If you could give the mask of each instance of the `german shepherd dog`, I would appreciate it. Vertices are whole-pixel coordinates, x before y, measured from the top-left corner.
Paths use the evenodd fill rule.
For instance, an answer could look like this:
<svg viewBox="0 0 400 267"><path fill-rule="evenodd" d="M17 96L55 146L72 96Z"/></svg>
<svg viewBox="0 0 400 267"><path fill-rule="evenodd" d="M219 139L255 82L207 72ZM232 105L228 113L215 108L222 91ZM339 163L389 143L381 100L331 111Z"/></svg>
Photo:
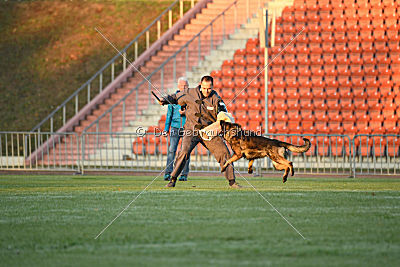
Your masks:
<svg viewBox="0 0 400 267"><path fill-rule="evenodd" d="M241 125L235 123L231 123L221 120L220 123L223 137L230 145L234 153L234 154L224 165L221 170L221 172L225 171L228 165L244 157L249 160L248 173L254 172L252 166L255 159L262 158L267 156L271 159L276 170L285 170L283 177L283 183L287 182L287 177L290 171L292 176L294 175L293 163L284 158L285 149L291 150L289 151L300 153L308 151L312 143L308 139L304 138L303 139L305 143L303 146L298 146L294 145L274 139L270 139L256 134L255 132L242 129Z"/></svg>

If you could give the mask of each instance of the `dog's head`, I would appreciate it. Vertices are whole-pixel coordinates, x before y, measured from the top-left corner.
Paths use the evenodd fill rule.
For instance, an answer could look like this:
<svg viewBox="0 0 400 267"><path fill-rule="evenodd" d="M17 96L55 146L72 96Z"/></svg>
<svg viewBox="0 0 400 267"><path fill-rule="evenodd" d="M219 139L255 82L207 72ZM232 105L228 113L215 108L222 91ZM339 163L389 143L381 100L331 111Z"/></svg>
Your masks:
<svg viewBox="0 0 400 267"><path fill-rule="evenodd" d="M224 139L228 140L232 137L235 136L237 136L238 133L242 131L242 129L241 125L236 123L232 123L221 120L220 122L221 128L221 132L224 138Z"/></svg>

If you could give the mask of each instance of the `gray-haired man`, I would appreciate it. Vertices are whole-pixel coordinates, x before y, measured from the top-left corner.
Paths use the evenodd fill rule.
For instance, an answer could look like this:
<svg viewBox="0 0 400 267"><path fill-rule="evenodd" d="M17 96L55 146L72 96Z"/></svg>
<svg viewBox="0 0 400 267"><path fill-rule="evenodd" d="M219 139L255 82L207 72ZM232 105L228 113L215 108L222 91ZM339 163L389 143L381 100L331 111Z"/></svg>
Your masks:
<svg viewBox="0 0 400 267"><path fill-rule="evenodd" d="M186 119L185 110L185 106L181 107L180 105L174 104L169 104L166 119L164 130L164 134L169 132L170 139L170 143L168 148L167 159L166 167L164 175L164 180L170 180L171 174L173 170L173 164L175 157L179 141L183 134L183 127L185 124ZM188 80L184 77L180 77L178 80L178 90L175 92L178 93L187 89L188 89ZM186 163L180 178L179 177L179 181L187 181L187 177L189 172L190 157L186 162Z"/></svg>
<svg viewBox="0 0 400 267"><path fill-rule="evenodd" d="M197 87L188 89L178 93L169 95L163 98L159 101L160 105L173 104L186 105L186 122L184 127L185 133L182 142L182 148L178 155L175 163L175 167L171 174L171 180L165 187L175 187L176 181L192 151L199 142L211 152L222 167L231 156L227 147L220 136L217 136L208 141L199 137L199 130L217 121L217 116L219 112L227 112L226 107L224 103L217 93L213 89L213 78L210 76L204 76L201 80L201 84ZM233 166L229 165L224 172L225 176L229 183L230 187L235 188L240 188L241 186L235 182L235 178Z"/></svg>

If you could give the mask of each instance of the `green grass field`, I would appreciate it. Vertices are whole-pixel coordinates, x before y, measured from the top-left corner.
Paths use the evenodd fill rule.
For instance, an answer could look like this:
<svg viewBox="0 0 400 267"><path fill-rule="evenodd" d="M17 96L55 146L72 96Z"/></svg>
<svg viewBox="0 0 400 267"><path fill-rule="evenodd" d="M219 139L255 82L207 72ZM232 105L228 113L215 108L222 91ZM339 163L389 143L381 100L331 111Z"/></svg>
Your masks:
<svg viewBox="0 0 400 267"><path fill-rule="evenodd" d="M279 178L247 178L274 207L307 239L305 240L292 228L242 179L237 180L247 188L240 190L230 190L223 177L189 177L191 181L178 183L175 189L163 189L164 182L160 176L97 240L96 235L130 203L155 176L140 177L102 176L51 176L41 175L21 176L10 175L0 177L0 266L38 265L43 266L93 266L119 266L123 265L146 266L237 266L241 265L258 266L296 265L305 266L400 266L400 179L382 179L290 178L286 184L282 184Z"/></svg>

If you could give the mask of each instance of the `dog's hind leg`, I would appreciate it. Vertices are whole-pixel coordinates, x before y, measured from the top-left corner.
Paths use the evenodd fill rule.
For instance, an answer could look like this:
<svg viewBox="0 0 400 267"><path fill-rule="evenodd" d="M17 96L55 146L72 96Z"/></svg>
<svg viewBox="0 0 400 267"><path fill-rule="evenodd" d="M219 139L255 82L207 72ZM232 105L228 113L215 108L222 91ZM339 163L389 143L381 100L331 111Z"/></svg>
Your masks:
<svg viewBox="0 0 400 267"><path fill-rule="evenodd" d="M279 156L275 158L276 162L276 166L274 163L275 168L279 167L280 170L285 170L283 177L283 182L284 184L287 180L287 177L289 174L290 171L293 176L294 173L293 166L292 162L291 162L287 160L283 157L280 154Z"/></svg>
<svg viewBox="0 0 400 267"><path fill-rule="evenodd" d="M230 159L226 161L226 162L221 169L221 172L224 172L229 165L230 164L238 160L242 157L240 154L240 156L236 154L234 154Z"/></svg>
<svg viewBox="0 0 400 267"><path fill-rule="evenodd" d="M254 159L253 159L249 161L248 170L248 172L249 174L253 173L253 167Z"/></svg>

